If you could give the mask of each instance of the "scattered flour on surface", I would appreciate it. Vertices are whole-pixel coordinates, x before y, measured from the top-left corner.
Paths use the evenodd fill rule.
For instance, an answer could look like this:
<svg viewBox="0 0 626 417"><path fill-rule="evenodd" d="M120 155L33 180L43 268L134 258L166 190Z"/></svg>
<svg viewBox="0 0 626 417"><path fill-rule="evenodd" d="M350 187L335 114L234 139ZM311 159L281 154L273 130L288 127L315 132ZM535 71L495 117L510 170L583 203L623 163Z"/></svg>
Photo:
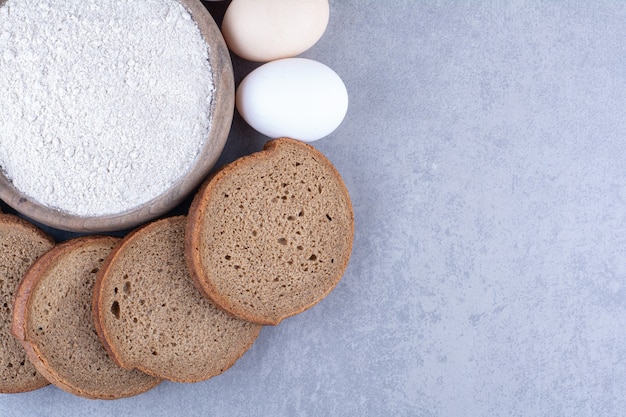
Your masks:
<svg viewBox="0 0 626 417"><path fill-rule="evenodd" d="M208 136L211 122L210 110L214 92L207 45L188 11L176 0L8 0L0 10L0 168L13 184L33 200L75 215L93 216L123 213L160 195L187 172Z"/></svg>

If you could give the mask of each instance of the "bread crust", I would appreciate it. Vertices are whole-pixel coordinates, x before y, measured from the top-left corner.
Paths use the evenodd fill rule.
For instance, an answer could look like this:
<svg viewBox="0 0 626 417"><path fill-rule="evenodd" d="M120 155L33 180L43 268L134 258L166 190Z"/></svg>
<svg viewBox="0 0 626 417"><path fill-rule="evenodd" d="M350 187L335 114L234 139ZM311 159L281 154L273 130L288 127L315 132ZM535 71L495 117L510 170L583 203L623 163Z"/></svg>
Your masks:
<svg viewBox="0 0 626 417"><path fill-rule="evenodd" d="M289 138L279 138L267 142L261 151L243 157L222 167L206 180L201 186L192 202L189 210L186 233L185 248L186 261L194 283L204 295L214 301L216 305L233 315L248 321L265 325L277 325L284 319L303 312L316 304L329 294L337 285L347 268L352 250L354 234L354 215L349 194L338 171L322 153L309 144ZM206 226L206 210L216 196L216 189L221 180L236 174L238 170L248 167L253 167L265 160L271 160L282 146L301 146L319 162L324 165L326 169L340 185L339 189L342 194L339 198L345 200L349 208L349 232L348 243L345 249L347 256L343 256L342 263L335 268L336 274L331 278L332 284L326 288L323 294L312 302L303 305L279 317L270 317L242 309L219 290L211 278L211 272L204 267L202 260L202 232Z"/></svg>
<svg viewBox="0 0 626 417"><path fill-rule="evenodd" d="M31 361L42 375L55 386L75 395L90 399L100 399L107 400L133 396L144 392L159 384L162 380L155 378L152 383L127 392L122 395L87 391L70 384L64 380L49 362L35 339L29 337L27 329L28 318L32 307L33 300L31 296L38 288L41 283L41 277L50 269L56 265L60 257L77 247L84 247L96 243L113 244L120 239L109 236L92 235L76 238L59 244L39 258L27 271L16 295L16 306L14 310L12 326L12 332L21 343Z"/></svg>

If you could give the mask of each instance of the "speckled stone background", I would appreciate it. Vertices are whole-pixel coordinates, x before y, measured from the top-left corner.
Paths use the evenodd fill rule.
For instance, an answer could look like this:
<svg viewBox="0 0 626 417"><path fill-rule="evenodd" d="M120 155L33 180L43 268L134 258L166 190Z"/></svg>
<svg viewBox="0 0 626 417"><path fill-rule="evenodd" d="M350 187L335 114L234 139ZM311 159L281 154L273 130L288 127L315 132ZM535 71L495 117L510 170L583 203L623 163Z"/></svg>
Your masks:
<svg viewBox="0 0 626 417"><path fill-rule="evenodd" d="M316 307L275 327L265 327L252 349L224 374L197 385L164 383L152 391L134 398L111 402L82 400L53 387L22 395L0 395L0 416L438 416L626 416L626 2L495 1L331 0L331 24L322 40L303 56L321 61L337 71L347 84L351 102L346 120L334 134L314 144L336 164L351 193L356 216L356 236L351 264L337 288ZM265 140L237 117L221 163L261 148ZM257 65L234 58L237 81ZM205 2L219 22L227 2ZM69 235L52 231L59 240Z"/></svg>

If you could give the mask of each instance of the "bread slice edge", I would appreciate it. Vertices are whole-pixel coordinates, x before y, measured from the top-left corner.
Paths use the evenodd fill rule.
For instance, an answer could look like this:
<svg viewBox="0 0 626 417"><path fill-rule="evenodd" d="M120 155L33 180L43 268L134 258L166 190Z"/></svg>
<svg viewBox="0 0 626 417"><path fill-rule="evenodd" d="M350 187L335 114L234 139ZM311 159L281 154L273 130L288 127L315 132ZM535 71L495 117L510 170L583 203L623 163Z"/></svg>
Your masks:
<svg viewBox="0 0 626 417"><path fill-rule="evenodd" d="M319 159L332 174L336 178L341 182L342 186L343 197L350 208L350 236L348 240L347 255L342 265L337 266L338 273L333 285L326 291L322 298L326 297L337 285L345 273L352 253L355 227L354 212L350 196L341 175L327 157L314 147L306 143L291 138L283 137L268 141L260 151L242 157L221 167L216 171L201 185L190 206L185 234L185 256L189 271L194 283L201 293L210 299L221 309L232 315L244 320L264 325L278 325L285 319L304 312L318 303L321 299L311 304L306 305L295 311L272 320L271 318L259 315L253 315L239 309L224 296L223 297L211 281L204 278L207 274L201 261L200 248L201 236L200 232L204 226L204 210L213 190L222 178L237 170L242 165L265 159L271 159L275 153L280 151L280 147L289 143L304 147Z"/></svg>

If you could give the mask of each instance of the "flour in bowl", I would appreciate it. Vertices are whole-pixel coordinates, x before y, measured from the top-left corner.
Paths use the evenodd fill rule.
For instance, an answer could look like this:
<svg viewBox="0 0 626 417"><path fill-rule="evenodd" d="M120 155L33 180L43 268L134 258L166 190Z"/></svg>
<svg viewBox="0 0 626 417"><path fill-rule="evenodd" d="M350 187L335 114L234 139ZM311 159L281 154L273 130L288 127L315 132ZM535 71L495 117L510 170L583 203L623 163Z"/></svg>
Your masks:
<svg viewBox="0 0 626 417"><path fill-rule="evenodd" d="M4 175L21 191L35 201L74 215L95 216L123 213L157 197L173 185L190 169L208 136L211 123L210 109L214 93L208 47L190 13L176 0L7 0L0 9L0 166Z"/></svg>

